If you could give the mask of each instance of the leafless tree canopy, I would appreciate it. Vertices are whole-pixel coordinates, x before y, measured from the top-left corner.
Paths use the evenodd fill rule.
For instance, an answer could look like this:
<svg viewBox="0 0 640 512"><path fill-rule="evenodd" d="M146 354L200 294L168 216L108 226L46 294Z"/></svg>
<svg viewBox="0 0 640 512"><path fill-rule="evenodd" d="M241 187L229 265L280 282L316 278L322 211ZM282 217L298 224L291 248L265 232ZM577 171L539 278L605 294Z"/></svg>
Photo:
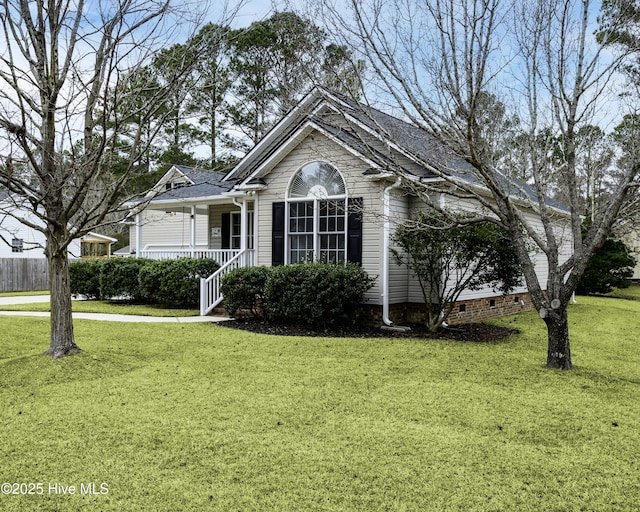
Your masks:
<svg viewBox="0 0 640 512"><path fill-rule="evenodd" d="M180 37L178 15L168 1L125 0L117 2L86 2L82 0L58 2L2 1L2 52L0 56L0 150L2 161L0 168L0 184L16 196L26 199L33 212L48 224L70 229L69 236L54 250L63 250L71 239L101 224L107 214L117 209L123 199L122 189L144 150L143 144L149 139L134 135L128 148L128 164L116 173L110 165L121 134L123 109L134 104L127 97L141 92L128 90L125 85L159 48L175 37ZM127 114L145 118L154 114L154 108L168 92L164 89ZM46 230L50 228L39 224L33 227Z"/></svg>
<svg viewBox="0 0 640 512"><path fill-rule="evenodd" d="M535 0L531 2L513 2L509 0L349 0L349 17L330 0L324 1L318 13L333 26L339 27L345 38L358 48L374 75L368 89L369 97L401 114L436 137L438 141L469 163L481 186L459 183L454 172L439 161L432 169L448 186L439 186L442 193L475 198L480 216L489 216L510 232L520 259L532 300L549 328L548 366L571 368L566 307L590 257L604 242L622 210L631 210L630 193L638 181L639 160L635 154L609 154L606 193L600 203L591 205L594 222L583 239L582 232L586 201L582 194L584 163L593 144L583 142L588 126L617 123L623 113L635 114L637 95L632 92L620 100L624 81L619 71L626 56L607 45L607 32L600 32L600 45L595 37L599 4L586 0ZM535 272L536 258L545 258L549 271L547 283L540 283ZM612 32L622 19L610 18L606 29ZM561 249L569 239L572 253L563 257ZM629 132L623 145L634 146L636 139ZM427 186L413 183L416 193L427 192ZM594 187L596 171L590 170L587 178ZM548 199L551 194L563 202L563 207ZM558 229L562 218L566 228Z"/></svg>
<svg viewBox="0 0 640 512"><path fill-rule="evenodd" d="M77 350L73 338L66 250L71 241L109 220L108 215L119 212L124 201L127 182L135 172L137 163L152 138L141 133L147 119L154 115L165 96L172 93L171 86L145 95L146 102L134 101L145 92L132 87L139 72L154 54L174 41L187 39L204 6L190 1L176 3L178 9L168 0L131 0L97 1L73 0L50 1L3 0L0 15L0 183L16 204L29 211L28 216L13 208L7 212L45 233L47 243L46 252L50 266L52 304L51 355L58 357ZM126 147L122 147L122 136L132 115L140 120L138 133L126 133ZM169 82L177 87L192 63L183 62ZM114 167L115 155L125 153L127 158Z"/></svg>

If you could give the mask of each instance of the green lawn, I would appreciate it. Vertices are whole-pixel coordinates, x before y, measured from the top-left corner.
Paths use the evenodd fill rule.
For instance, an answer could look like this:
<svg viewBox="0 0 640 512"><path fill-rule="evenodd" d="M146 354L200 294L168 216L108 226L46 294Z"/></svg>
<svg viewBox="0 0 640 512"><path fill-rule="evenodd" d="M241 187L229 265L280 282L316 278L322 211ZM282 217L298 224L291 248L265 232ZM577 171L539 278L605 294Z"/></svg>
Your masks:
<svg viewBox="0 0 640 512"><path fill-rule="evenodd" d="M15 296L27 296L44 295L48 295L50 291L46 290L43 290L45 291L34 291L12 292L0 292L0 297Z"/></svg>
<svg viewBox="0 0 640 512"><path fill-rule="evenodd" d="M1 317L0 362L1 482L44 484L34 495L0 495L0 510L216 511L637 511L640 507L640 301L580 297L570 311L574 369L569 372L547 370L544 326L534 313L505 318L500 323L521 329L523 333L497 345L406 339L352 339L276 337L239 332L208 324L129 324L76 321L76 337L85 353L53 362L39 355L47 348L47 319ZM105 484L106 494L86 494L88 483ZM74 484L77 495L60 494Z"/></svg>
<svg viewBox="0 0 640 512"><path fill-rule="evenodd" d="M198 316L201 312L197 309L171 309L160 306L140 304L134 304L124 301L100 301L94 300L88 301L81 300L72 302L72 308L74 312L135 315L148 316L170 317L179 316ZM6 311L23 311L46 312L50 311L50 306L48 302L39 302L41 303L20 304L0 306L0 309Z"/></svg>
<svg viewBox="0 0 640 512"><path fill-rule="evenodd" d="M614 289L609 295L616 298L624 298L634 300L640 300L640 285L632 285L631 287L625 288Z"/></svg>

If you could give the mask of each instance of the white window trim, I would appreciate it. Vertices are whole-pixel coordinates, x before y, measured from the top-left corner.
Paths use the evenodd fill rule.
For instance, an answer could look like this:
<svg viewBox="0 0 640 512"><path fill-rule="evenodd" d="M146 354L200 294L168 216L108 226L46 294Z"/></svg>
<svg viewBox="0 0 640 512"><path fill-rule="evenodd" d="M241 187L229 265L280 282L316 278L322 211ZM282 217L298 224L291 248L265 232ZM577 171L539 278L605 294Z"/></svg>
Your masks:
<svg viewBox="0 0 640 512"><path fill-rule="evenodd" d="M229 235L230 239L229 241L229 245L232 250L238 250L241 246L241 241L242 231L241 227L242 220L240 212L234 212L236 211L230 213L230 218ZM241 228L238 234L234 234L234 224ZM237 241L237 248L234 244L234 241Z"/></svg>
<svg viewBox="0 0 640 512"><path fill-rule="evenodd" d="M321 255L320 252L320 202L329 201L344 201L344 238L343 261L347 261L348 257L347 253L348 243L348 212L349 196L344 177L340 171L334 165L327 162L309 161L296 170L289 179L285 203L284 257L285 264L291 264L291 254L290 239L292 235L290 231L290 204L304 202L313 202L313 260L318 261ZM323 197L319 197L311 193L305 197L290 197L290 190L298 173L307 166L317 162L326 163L332 166L337 172L344 185L345 193L338 195Z"/></svg>
<svg viewBox="0 0 640 512"><path fill-rule="evenodd" d="M255 239L254 235L255 229L255 217L254 210L247 210L247 242L246 246L248 250L253 250L255 245ZM229 229L229 234L230 238L229 243L230 247L235 250L233 244L234 239L238 240L241 247L242 228L239 235L234 235L233 229L234 225L234 219L239 219L240 228L242 223L241 212L231 211L229 221L230 222Z"/></svg>

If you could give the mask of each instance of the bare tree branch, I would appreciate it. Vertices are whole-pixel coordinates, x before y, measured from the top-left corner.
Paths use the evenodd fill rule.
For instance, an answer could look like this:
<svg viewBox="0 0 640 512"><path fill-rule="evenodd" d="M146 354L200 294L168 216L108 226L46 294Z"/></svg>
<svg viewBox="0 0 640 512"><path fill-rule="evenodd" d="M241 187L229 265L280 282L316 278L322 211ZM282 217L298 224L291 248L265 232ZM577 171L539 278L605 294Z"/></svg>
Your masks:
<svg viewBox="0 0 640 512"><path fill-rule="evenodd" d="M608 179L607 200L583 239L584 198L580 194L579 162L586 145L578 143L580 129L623 106L616 94L625 52L615 53L595 41L596 6L589 0L537 0L523 4L502 0L444 0L350 1L350 17L325 0L321 12L332 26L340 27L346 40L357 46L376 76L367 91L381 103L389 103L409 121L425 130L454 157L446 158L442 150L436 152L432 162L421 162L436 179L426 183L412 177L398 165L391 165L389 171L402 176L414 194L427 198L438 192L458 198L474 199L479 220L489 218L507 229L517 251L533 303L547 324L549 341L548 366L571 368L566 308L591 255L604 243L638 179L640 159L627 159ZM599 41L606 42L621 20L611 18ZM541 254L548 270L542 282L535 268ZM551 192L559 193L566 201L563 207L549 198ZM379 133L392 140L394 135L379 125Z"/></svg>

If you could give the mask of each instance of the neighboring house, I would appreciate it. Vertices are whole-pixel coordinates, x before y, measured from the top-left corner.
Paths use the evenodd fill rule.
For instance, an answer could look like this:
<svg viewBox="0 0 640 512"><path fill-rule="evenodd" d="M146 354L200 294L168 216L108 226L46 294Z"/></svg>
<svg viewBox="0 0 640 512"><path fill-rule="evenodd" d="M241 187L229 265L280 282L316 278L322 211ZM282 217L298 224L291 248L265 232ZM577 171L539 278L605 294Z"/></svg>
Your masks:
<svg viewBox="0 0 640 512"><path fill-rule="evenodd" d="M346 98L318 89L308 95L255 146L228 175L173 166L148 194L144 208L136 207L135 224L131 228L131 244L137 255L145 257L173 257L181 255L211 256L224 264L222 269L203 284L201 292L201 313L206 314L222 299L217 295L219 277L227 270L241 265L278 265L316 259L357 262L377 281L366 297L375 317L387 324L405 321L421 308L422 297L417 281L406 268L396 265L389 256L394 228L425 204L389 169L400 166L409 180L437 181L428 166L444 166L466 183L478 185L469 164L448 154L425 131L369 107L366 111ZM450 320L457 323L530 308L526 288L520 288L505 298L489 289L465 292ZM473 203L447 200L447 206L463 210L473 208ZM542 284L546 282L546 260L541 257L537 269ZM377 126L392 136L387 140L379 137ZM566 211L554 204L560 218L566 217ZM572 242L565 239L568 254ZM434 198L444 203L445 194Z"/></svg>
<svg viewBox="0 0 640 512"><path fill-rule="evenodd" d="M82 258L108 258L112 256L111 245L117 242L116 238L111 237L93 232L90 232L80 238L81 245L80 250L81 248L80 254Z"/></svg>
<svg viewBox="0 0 640 512"><path fill-rule="evenodd" d="M44 251L46 246L46 239L44 233L26 224L41 225L42 221L26 208L22 207L19 201L14 200L6 191L0 189L0 274L0 291L19 291L42 290L48 288L48 267ZM80 239L74 240L69 246L69 257L73 259L88 256L106 256L110 254L110 246L116 239L95 233L89 233Z"/></svg>
<svg viewBox="0 0 640 512"><path fill-rule="evenodd" d="M20 206L19 202L13 201L6 191L0 190L0 258L46 259L44 252L46 245L46 239L44 233L26 224L41 225L43 221L26 208ZM91 232L71 242L68 249L70 258L91 257L107 257L111 255L110 247L117 239L96 233ZM20 218L27 223L21 222Z"/></svg>
<svg viewBox="0 0 640 512"><path fill-rule="evenodd" d="M8 214L17 210L23 211L17 205L12 202L8 193L4 190L0 190L0 258L44 258L43 247L43 243L44 239L39 232L20 223L16 218ZM30 214L27 218L31 218Z"/></svg>
<svg viewBox="0 0 640 512"><path fill-rule="evenodd" d="M42 221L25 207L21 206L20 202L12 198L6 191L0 190L0 258L46 259L44 252L46 244L46 238L42 232L21 222L20 218L27 223L35 225L41 225ZM81 257L80 240L76 240L70 245L69 250L70 257Z"/></svg>
<svg viewBox="0 0 640 512"><path fill-rule="evenodd" d="M636 261L636 265L634 269L634 273L631 278L635 283L640 283L640 231L633 231L626 235L623 240L627 246L630 250L631 255Z"/></svg>

